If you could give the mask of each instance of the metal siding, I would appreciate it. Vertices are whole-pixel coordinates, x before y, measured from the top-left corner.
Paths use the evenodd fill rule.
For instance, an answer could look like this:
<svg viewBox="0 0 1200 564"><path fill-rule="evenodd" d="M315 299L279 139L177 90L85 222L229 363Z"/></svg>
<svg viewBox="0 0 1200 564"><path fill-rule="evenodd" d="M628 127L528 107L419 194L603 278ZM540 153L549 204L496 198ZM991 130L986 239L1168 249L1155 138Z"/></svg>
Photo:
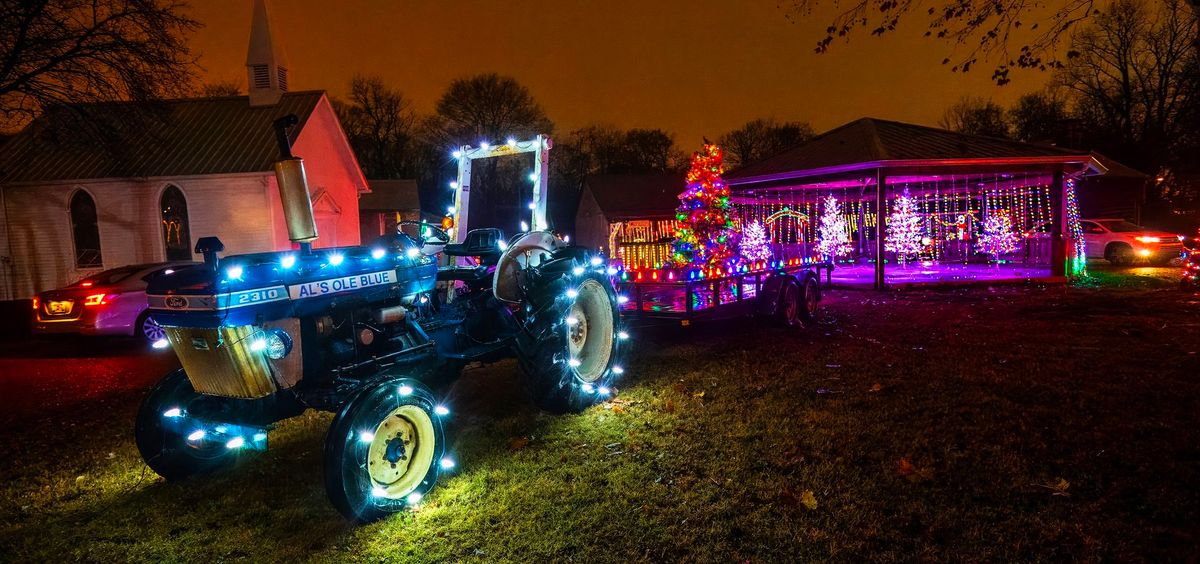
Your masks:
<svg viewBox="0 0 1200 564"><path fill-rule="evenodd" d="M67 145L36 139L52 117L44 116L10 140L0 150L0 181L8 184L88 179L161 177L270 171L277 156L272 121L291 112L302 118L299 127L293 129L293 141L324 94L319 91L285 93L279 103L268 107L250 107L247 96L165 101L166 117L161 121L150 122L147 131L128 131L121 144L127 158L114 155L97 146ZM108 105L99 104L89 108L101 115Z"/></svg>

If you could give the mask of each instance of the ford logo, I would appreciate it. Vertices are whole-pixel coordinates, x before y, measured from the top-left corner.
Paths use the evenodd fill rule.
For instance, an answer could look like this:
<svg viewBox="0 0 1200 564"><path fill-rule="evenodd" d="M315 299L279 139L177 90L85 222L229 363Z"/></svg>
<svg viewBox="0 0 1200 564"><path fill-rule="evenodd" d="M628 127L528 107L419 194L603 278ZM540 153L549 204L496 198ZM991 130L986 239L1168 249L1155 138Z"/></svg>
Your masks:
<svg viewBox="0 0 1200 564"><path fill-rule="evenodd" d="M176 309L182 309L188 307L188 301L186 298L179 296L169 296L165 299L165 303L169 308Z"/></svg>

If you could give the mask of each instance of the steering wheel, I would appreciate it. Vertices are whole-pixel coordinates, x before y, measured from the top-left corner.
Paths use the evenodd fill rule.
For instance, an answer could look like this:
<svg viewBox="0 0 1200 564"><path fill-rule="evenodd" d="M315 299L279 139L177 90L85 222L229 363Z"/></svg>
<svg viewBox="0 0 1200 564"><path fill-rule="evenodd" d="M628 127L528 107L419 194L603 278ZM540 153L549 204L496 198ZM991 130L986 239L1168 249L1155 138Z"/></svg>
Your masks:
<svg viewBox="0 0 1200 564"><path fill-rule="evenodd" d="M397 232L401 232L401 227L408 225L419 226L417 241L419 247L421 247L423 254L430 255L435 254L440 251L440 248L451 242L451 238L448 232L438 225L421 221L403 220L397 223Z"/></svg>

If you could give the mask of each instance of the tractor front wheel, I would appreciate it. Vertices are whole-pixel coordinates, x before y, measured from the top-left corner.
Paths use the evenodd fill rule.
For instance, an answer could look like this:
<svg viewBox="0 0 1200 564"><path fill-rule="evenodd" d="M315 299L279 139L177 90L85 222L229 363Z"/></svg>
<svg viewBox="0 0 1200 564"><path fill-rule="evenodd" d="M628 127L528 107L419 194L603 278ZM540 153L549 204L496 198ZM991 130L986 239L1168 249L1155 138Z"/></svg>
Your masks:
<svg viewBox="0 0 1200 564"><path fill-rule="evenodd" d="M335 417L326 440L324 468L326 491L333 505L348 519L359 522L374 521L417 505L436 483L440 469L454 466L452 461L444 457L445 444L443 418L449 411L440 407L429 389L414 380L399 379L385 382L363 390L347 403Z"/></svg>
<svg viewBox="0 0 1200 564"><path fill-rule="evenodd" d="M136 445L145 463L158 474L171 481L212 471L232 463L235 459L235 450L227 447L224 441L212 441L207 435L204 423L191 418L188 409L190 404L203 396L195 392L183 369L179 369L166 375L144 400L137 413L134 432Z"/></svg>

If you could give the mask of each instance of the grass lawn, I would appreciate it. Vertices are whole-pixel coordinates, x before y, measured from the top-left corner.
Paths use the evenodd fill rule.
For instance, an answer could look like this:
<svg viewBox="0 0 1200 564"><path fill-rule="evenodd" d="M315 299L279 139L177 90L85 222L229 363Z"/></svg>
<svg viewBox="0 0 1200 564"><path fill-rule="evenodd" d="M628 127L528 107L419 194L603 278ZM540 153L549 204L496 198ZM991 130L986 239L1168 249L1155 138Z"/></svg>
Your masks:
<svg viewBox="0 0 1200 564"><path fill-rule="evenodd" d="M460 467L416 511L362 527L348 526L325 500L320 476L322 444L330 416L316 413L279 425L267 454L246 454L235 470L181 483L164 483L142 466L131 440L132 415L142 393L5 430L0 443L0 560L182 561L247 560L707 561L884 560L1151 560L1195 558L1200 542L1200 295L1182 293L1171 278L1104 273L1078 288L1005 287L887 293L843 291L829 294L819 328L789 331L736 322L660 333L640 332L618 399L576 416L542 416L524 399L512 362L467 371L450 396L456 423L452 448Z"/></svg>

